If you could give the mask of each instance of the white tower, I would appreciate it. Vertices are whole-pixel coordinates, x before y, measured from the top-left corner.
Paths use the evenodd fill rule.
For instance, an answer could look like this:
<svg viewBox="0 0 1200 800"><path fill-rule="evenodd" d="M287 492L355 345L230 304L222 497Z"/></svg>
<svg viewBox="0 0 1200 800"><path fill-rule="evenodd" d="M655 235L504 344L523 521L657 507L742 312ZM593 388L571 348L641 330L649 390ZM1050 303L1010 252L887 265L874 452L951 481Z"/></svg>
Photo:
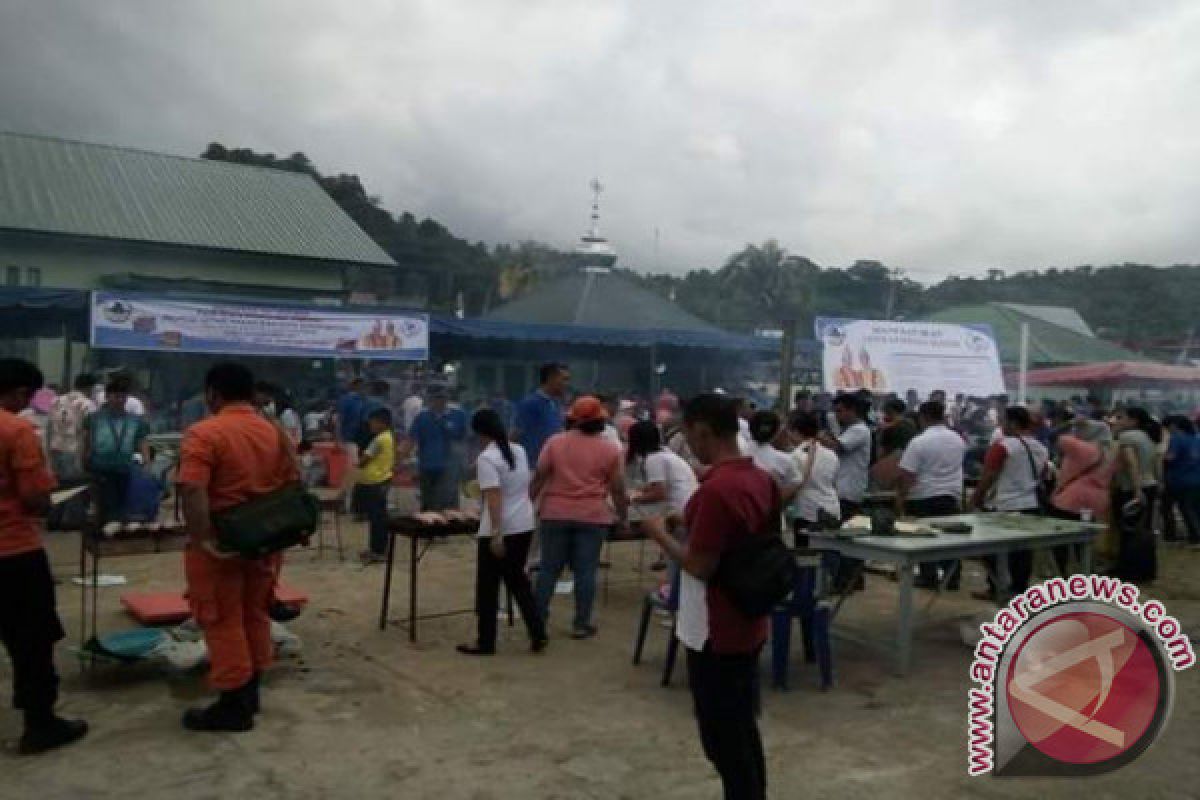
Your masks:
<svg viewBox="0 0 1200 800"><path fill-rule="evenodd" d="M584 270L590 272L608 272L617 260L617 254L606 238L600 233L599 220L599 198L604 188L598 179L593 179L590 184L593 194L590 229L582 238L574 250L575 261Z"/></svg>

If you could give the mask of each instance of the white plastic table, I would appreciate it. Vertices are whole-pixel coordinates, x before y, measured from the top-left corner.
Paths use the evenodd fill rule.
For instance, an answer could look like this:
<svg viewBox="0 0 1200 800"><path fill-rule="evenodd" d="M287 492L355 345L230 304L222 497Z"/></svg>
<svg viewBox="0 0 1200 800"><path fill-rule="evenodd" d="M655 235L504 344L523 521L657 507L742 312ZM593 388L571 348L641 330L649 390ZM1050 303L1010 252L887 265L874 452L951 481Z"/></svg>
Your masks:
<svg viewBox="0 0 1200 800"><path fill-rule="evenodd" d="M970 534L937 533L931 536L873 535L850 536L846 531L827 533L809 533L809 546L814 549L837 552L844 557L887 563L895 566L899 590L895 646L897 674L906 675L911 666L914 623L913 606L914 587L913 567L923 563L1007 555L1013 551L1041 549L1064 545L1079 545L1083 573L1092 570L1092 538L1104 528L1099 524L1032 516L1020 516L1002 513L979 513L920 519L923 527L935 522L961 521L973 526Z"/></svg>

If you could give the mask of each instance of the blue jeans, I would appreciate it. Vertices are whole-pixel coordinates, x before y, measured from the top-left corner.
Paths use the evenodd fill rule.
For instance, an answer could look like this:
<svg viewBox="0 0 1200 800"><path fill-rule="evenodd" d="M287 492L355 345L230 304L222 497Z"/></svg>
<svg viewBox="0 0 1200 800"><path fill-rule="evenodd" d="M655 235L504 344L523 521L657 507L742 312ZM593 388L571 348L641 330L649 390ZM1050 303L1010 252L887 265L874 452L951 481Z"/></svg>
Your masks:
<svg viewBox="0 0 1200 800"><path fill-rule="evenodd" d="M591 523L555 520L542 522L540 529L540 569L538 573L536 598L543 621L548 619L549 604L564 566L569 565L574 576L575 612L573 626L578 629L591 625L596 589L596 575L604 542L609 532L609 527Z"/></svg>

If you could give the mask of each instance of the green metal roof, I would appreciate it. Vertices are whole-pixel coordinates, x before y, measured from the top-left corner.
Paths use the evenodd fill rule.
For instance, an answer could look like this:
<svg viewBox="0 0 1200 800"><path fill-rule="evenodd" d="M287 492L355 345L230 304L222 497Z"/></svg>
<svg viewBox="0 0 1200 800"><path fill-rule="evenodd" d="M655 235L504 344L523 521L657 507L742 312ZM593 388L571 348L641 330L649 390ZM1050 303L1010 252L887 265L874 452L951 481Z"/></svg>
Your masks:
<svg viewBox="0 0 1200 800"><path fill-rule="evenodd" d="M1014 304L998 303L952 307L928 315L924 318L931 321L962 324L981 323L990 325L996 337L1002 363L1016 365L1020 358L1021 323L1028 323L1030 332L1029 362L1031 367L1044 367L1117 361L1143 361L1148 360L1138 354L1105 340L1048 322L1040 315L1021 313Z"/></svg>
<svg viewBox="0 0 1200 800"><path fill-rule="evenodd" d="M167 244L389 266L394 266L393 260L343 212L310 175L38 136L0 132L0 228Z"/></svg>
<svg viewBox="0 0 1200 800"><path fill-rule="evenodd" d="M633 330L681 330L725 333L720 329L695 316L655 293L638 286L623 276L610 272L580 270L536 287L529 294L501 306L485 315L484 319L552 325L572 325Z"/></svg>

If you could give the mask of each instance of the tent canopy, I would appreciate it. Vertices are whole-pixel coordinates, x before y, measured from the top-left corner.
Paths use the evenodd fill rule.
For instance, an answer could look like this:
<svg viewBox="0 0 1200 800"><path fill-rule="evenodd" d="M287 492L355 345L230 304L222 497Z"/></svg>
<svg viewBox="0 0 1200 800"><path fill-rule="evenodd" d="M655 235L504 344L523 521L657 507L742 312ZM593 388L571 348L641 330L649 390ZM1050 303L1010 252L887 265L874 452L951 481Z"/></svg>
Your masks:
<svg viewBox="0 0 1200 800"><path fill-rule="evenodd" d="M0 336L16 339L31 338L57 338L65 333L71 340L87 340L88 293L84 291L49 289L29 287L0 287Z"/></svg>
<svg viewBox="0 0 1200 800"><path fill-rule="evenodd" d="M1027 373L1028 385L1034 387L1051 387L1055 386L1121 388L1155 385L1200 386L1200 368L1143 362L1116 361L1111 362L1036 370Z"/></svg>

